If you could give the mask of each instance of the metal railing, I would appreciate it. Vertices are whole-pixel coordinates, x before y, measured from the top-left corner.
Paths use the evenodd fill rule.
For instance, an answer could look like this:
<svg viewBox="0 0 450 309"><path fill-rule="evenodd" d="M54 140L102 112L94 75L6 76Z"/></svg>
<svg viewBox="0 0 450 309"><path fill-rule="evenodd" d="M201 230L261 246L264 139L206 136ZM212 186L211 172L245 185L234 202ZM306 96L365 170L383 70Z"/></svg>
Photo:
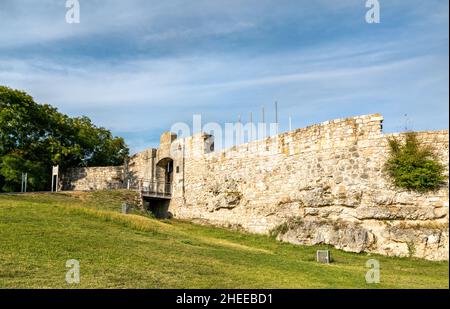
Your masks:
<svg viewBox="0 0 450 309"><path fill-rule="evenodd" d="M170 198L172 195L172 183L154 181L143 179L139 179L138 182L138 189L142 194L150 196L161 197Z"/></svg>

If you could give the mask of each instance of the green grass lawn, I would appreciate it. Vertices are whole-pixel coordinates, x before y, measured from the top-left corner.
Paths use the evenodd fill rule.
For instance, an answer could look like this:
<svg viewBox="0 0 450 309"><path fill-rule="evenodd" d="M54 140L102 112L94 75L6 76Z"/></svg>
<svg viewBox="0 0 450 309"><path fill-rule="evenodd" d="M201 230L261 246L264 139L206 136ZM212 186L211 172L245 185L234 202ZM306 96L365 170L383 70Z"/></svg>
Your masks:
<svg viewBox="0 0 450 309"><path fill-rule="evenodd" d="M320 288L449 288L449 271L448 262L433 262L415 259L390 258L376 255L356 254L331 249L334 262L329 265L315 263L315 251L323 246L298 246L279 242L269 237L192 224L175 220L157 220L138 214L123 215L119 213L123 200L133 200L133 194L126 191L104 191L92 193L68 193L13 195L0 195L0 288ZM365 283L366 261L371 258L379 260L381 267L381 284L369 284ZM65 280L67 259L77 259L80 263L81 282L77 285L68 285Z"/></svg>

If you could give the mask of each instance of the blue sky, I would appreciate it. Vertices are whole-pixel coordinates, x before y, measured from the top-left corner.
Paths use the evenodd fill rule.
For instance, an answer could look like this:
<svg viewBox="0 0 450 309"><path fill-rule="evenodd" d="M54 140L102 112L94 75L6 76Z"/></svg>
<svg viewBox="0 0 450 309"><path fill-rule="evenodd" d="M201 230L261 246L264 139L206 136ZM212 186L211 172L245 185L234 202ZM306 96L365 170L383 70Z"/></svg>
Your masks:
<svg viewBox="0 0 450 309"><path fill-rule="evenodd" d="M114 134L125 137L133 152L157 145L160 133L180 121L191 123L193 114L201 114L204 122L211 121L221 123L235 121L240 114L245 122L251 110L257 121L261 106L265 106L267 119L273 117L273 101L279 101L281 130L287 129L289 115L295 128L331 119L380 112L385 116L384 131L391 132L404 130L405 124L413 130L448 129L449 118L449 21L447 0L409 1L381 0L381 24L365 23L365 0L270 1L206 0L179 1L119 0L81 0L80 24L66 24L65 0L0 0L0 84L25 90L41 103L50 103L71 116L87 115L97 124L111 129Z"/></svg>

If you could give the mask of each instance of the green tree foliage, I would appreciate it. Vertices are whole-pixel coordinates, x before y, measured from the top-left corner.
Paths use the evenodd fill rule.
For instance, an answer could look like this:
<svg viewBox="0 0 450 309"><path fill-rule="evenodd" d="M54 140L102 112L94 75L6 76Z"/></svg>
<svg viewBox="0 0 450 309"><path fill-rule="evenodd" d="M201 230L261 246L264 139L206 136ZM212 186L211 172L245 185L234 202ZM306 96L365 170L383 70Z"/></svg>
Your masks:
<svg viewBox="0 0 450 309"><path fill-rule="evenodd" d="M88 117L78 117L72 118L57 111L57 109L47 104L37 104L32 97L24 92L6 87L0 85L0 190L7 191L16 191L20 189L21 175L24 171L28 173L28 189L33 190L45 190L49 188L51 165L59 165L62 170L68 167L122 165L129 152L123 138L113 137L110 131L101 127L96 127Z"/></svg>
<svg viewBox="0 0 450 309"><path fill-rule="evenodd" d="M444 166L436 160L436 157L433 151L429 146L421 145L418 140L416 134L411 132L406 134L404 144L394 138L389 140L390 152L390 156L385 165L385 170L392 177L394 184L398 187L423 192L434 190L438 188L446 178L443 176Z"/></svg>

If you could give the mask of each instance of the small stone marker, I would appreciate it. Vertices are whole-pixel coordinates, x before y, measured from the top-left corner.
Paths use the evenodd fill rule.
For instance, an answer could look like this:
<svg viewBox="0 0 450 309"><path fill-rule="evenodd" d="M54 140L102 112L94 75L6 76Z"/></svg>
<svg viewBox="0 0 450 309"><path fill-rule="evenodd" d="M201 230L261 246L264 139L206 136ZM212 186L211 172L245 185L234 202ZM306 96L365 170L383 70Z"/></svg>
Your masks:
<svg viewBox="0 0 450 309"><path fill-rule="evenodd" d="M328 250L317 250L316 255L316 259L318 263L322 263L329 264L331 261L330 255L330 251Z"/></svg>
<svg viewBox="0 0 450 309"><path fill-rule="evenodd" d="M123 203L122 206L122 212L123 214L127 214L129 209L129 206L125 203Z"/></svg>

